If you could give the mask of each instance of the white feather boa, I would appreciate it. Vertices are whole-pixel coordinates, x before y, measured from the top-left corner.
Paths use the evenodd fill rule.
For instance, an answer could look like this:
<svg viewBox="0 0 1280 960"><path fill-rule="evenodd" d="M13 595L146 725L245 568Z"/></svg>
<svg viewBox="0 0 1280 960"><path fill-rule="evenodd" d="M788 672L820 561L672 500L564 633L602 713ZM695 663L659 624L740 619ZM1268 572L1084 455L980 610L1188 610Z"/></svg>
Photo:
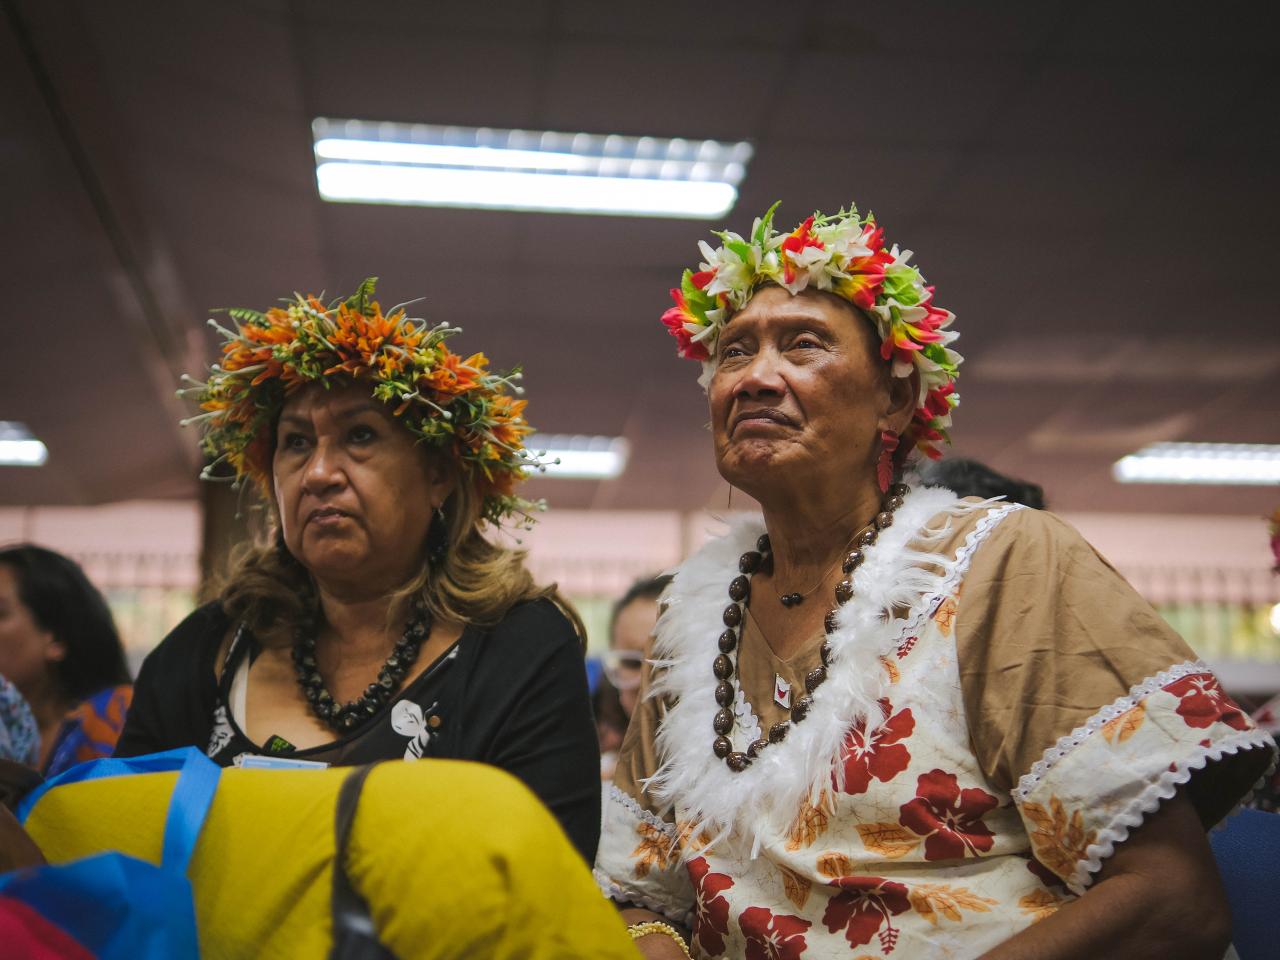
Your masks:
<svg viewBox="0 0 1280 960"><path fill-rule="evenodd" d="M711 542L678 568L664 596L665 610L656 627L654 653L656 670L651 695L665 698L670 705L657 736L659 768L645 783L645 790L664 807L675 806L679 817L715 838L714 843L749 844L754 855L766 832L783 832L807 795L812 803L828 782L847 731L859 718L878 715L877 701L886 695L887 673L878 658L893 654L903 635L925 619L951 586L960 564L968 560L907 548L939 542L950 531L953 519L975 510L990 510L992 502L964 502L944 488L913 489L854 575L854 597L838 611L836 631L831 635L827 681L813 694L813 705L803 723L792 726L785 742L768 747L744 772L734 773L712 753L715 678L712 671L730 580L737 575L737 561L765 530L762 517L737 522L725 537ZM737 730L734 749L746 748Z"/></svg>

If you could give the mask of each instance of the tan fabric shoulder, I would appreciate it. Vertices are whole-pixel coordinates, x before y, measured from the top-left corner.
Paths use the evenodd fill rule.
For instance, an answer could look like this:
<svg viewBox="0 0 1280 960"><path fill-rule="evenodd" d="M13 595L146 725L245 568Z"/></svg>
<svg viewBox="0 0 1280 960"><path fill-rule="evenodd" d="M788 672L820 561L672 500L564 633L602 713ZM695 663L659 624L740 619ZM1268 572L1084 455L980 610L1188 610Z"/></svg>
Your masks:
<svg viewBox="0 0 1280 960"><path fill-rule="evenodd" d="M613 785L645 808L656 814L665 813L664 820L672 821L671 811L661 811L659 803L644 790L643 782L655 773L659 765L656 738L665 706L661 699L650 695L652 676L652 664L647 660L643 667L640 694L621 747L614 775Z"/></svg>
<svg viewBox="0 0 1280 960"><path fill-rule="evenodd" d="M963 697L975 752L985 774L995 786L1010 791L1046 750L1110 702L1127 694L1133 686L1176 664L1197 659L1185 642L1079 533L1053 514L1024 508L1007 516L976 551L957 598L956 638Z"/></svg>

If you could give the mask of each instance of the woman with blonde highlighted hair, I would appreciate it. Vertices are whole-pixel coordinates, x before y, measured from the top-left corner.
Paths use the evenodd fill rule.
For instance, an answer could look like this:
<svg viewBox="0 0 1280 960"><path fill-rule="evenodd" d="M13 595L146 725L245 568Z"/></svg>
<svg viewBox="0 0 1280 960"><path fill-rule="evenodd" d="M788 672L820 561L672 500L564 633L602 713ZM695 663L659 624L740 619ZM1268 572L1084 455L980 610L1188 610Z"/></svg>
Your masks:
<svg viewBox="0 0 1280 960"><path fill-rule="evenodd" d="M522 445L529 431L515 379L490 372L483 353L461 358L444 343L458 328L423 324L398 307L384 315L368 279L351 298L327 304L301 295L270 311L230 310L222 358L205 381L183 390L201 404L205 448L215 459L204 476L225 472L259 486L273 518L272 541L245 554L216 601L195 611L147 658L137 681L134 702L117 754L126 756L195 744L224 766L250 756L339 765L431 757L478 760L506 770L525 782L554 813L584 859L593 859L599 828L598 762L578 621L550 587L537 587L518 553L486 538L485 526L528 523L535 505L515 495L515 487L538 462Z"/></svg>

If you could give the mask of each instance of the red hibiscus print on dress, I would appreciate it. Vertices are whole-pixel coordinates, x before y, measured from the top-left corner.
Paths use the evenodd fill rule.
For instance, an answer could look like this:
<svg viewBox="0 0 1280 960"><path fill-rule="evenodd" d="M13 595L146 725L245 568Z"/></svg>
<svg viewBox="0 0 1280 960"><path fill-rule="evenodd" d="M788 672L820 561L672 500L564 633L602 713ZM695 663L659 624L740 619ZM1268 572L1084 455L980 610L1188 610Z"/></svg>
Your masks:
<svg viewBox="0 0 1280 960"><path fill-rule="evenodd" d="M938 860L962 858L969 853L976 855L990 850L993 844L992 832L981 820L984 815L999 805L994 796L979 788L960 789L956 775L936 769L918 777L917 797L900 808L900 823L917 834L925 837L925 860Z"/></svg>
<svg viewBox="0 0 1280 960"><path fill-rule="evenodd" d="M688 861L687 869L695 890L696 905L693 923L693 935L702 954L708 957L718 956L725 951L724 939L728 931L729 903L720 893L734 885L732 879L725 874L711 873L707 860L701 856Z"/></svg>
<svg viewBox="0 0 1280 960"><path fill-rule="evenodd" d="M910 736L914 728L914 719L909 708L890 716L893 707L888 699L880 699L879 704L884 722L867 734L865 719L858 720L846 736L842 750L844 781L842 789L835 771L832 775L832 787L849 794L861 794L866 792L873 777L887 783L908 767L911 754L901 742Z"/></svg>
<svg viewBox="0 0 1280 960"><path fill-rule="evenodd" d="M1168 685L1163 689L1181 699L1176 711L1191 728L1206 728L1219 721L1237 730L1248 730L1250 725L1240 708L1226 695L1212 674L1203 673L1189 675Z"/></svg>
<svg viewBox="0 0 1280 960"><path fill-rule="evenodd" d="M831 934L843 929L850 946L855 947L869 943L873 937L877 938L884 953L892 953L900 932L892 925L892 917L911 909L906 885L877 877L850 876L837 878L829 885L842 891L830 898L823 916L823 922Z"/></svg>
<svg viewBox="0 0 1280 960"><path fill-rule="evenodd" d="M752 907L743 911L738 921L746 940L745 960L800 960L806 946L803 934L811 925L810 921L791 915L774 915L764 907Z"/></svg>

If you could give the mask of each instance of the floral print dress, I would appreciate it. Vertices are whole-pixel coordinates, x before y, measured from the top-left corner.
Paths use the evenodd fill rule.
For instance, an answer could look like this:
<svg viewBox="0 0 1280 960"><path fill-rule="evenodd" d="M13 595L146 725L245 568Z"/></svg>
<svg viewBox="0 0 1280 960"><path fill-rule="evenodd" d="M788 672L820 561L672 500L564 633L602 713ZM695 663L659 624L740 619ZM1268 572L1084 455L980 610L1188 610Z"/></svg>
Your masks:
<svg viewBox="0 0 1280 960"><path fill-rule="evenodd" d="M596 865L597 880L613 899L647 907L691 927L696 956L776 960L821 957L976 957L1083 893L1106 857L1148 813L1183 785L1207 825L1227 814L1272 763L1272 744L1223 693L1211 673L1080 537L1051 515L1000 504L957 500L944 490L914 491L855 576L855 597L840 612L825 683L815 691L809 717L738 775L711 754L715 678L711 669L729 579L763 527L748 523L687 561L675 578L659 628L651 696L638 709L619 761ZM818 663L817 645L787 662L776 657L748 614L740 638L734 750L788 714L772 695L779 682L803 691L805 674Z"/></svg>

